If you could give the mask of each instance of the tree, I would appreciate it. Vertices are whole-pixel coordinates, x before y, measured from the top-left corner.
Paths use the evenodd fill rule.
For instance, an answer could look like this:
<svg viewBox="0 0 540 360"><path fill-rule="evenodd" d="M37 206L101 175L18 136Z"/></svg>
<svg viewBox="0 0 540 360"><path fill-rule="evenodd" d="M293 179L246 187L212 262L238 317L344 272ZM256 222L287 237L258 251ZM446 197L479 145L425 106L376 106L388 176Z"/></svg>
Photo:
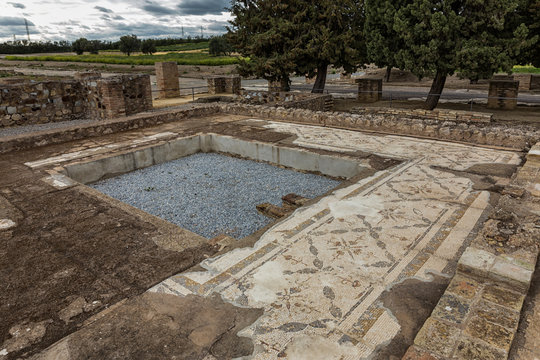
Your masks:
<svg viewBox="0 0 540 360"><path fill-rule="evenodd" d="M346 72L352 73L367 60L363 30L364 15L363 8L364 0L344 0L338 1L326 0L313 1L299 1L299 11L293 18L299 29L296 41L296 53L297 73L312 76L316 74L316 77L312 92L317 93L322 93L325 86L328 66L343 67Z"/></svg>
<svg viewBox="0 0 540 360"><path fill-rule="evenodd" d="M407 5L400 8L394 18L394 29L403 41L395 57L396 61L400 68L410 71L421 78L428 76L434 77L425 105L428 110L436 107L448 76L457 71L466 75L474 74L484 77L491 76L496 70L510 71L513 64L513 57L519 50L523 35L523 27L516 29L511 36L502 36L505 17L516 8L516 0L411 0Z"/></svg>
<svg viewBox="0 0 540 360"><path fill-rule="evenodd" d="M367 53L369 61L381 68L386 67L387 69L385 78L387 83L390 79L391 71L392 67L397 67L397 62L395 58L395 54L403 45L398 33L394 29L394 19L397 11L406 4L406 0L383 1L377 0L365 0L365 22L364 31L366 42Z"/></svg>
<svg viewBox="0 0 540 360"><path fill-rule="evenodd" d="M156 46L156 42L152 39L145 39L147 40L143 40L141 44L141 51L145 54L151 55L157 51Z"/></svg>
<svg viewBox="0 0 540 360"><path fill-rule="evenodd" d="M230 22L233 27L228 27L227 38L233 46L245 58L240 61L238 69L240 74L244 76L253 75L260 77L272 82L279 82L281 90L288 91L290 87L290 74L297 70L296 57L298 50L296 46L296 36L298 32L298 25L292 21L299 9L298 1L294 0L285 2L278 0L232 0L230 10L234 18Z"/></svg>
<svg viewBox="0 0 540 360"><path fill-rule="evenodd" d="M540 0L520 0L517 10L510 14L506 28L510 32L522 24L527 28L527 37L523 49L516 57L516 64L526 65L531 64L536 67L540 67Z"/></svg>
<svg viewBox="0 0 540 360"><path fill-rule="evenodd" d="M74 52L78 55L82 55L87 49L88 45L88 40L85 38L79 38L72 43L72 48Z"/></svg>
<svg viewBox="0 0 540 360"><path fill-rule="evenodd" d="M209 41L209 54L215 56L224 55L228 55L232 52L232 48L230 44L228 42L225 36L214 36L216 37L212 37Z"/></svg>
<svg viewBox="0 0 540 360"><path fill-rule="evenodd" d="M141 46L141 42L137 37L136 35L125 35L120 38L120 43L119 47L120 51L130 56L132 52L134 52L139 50Z"/></svg>
<svg viewBox="0 0 540 360"><path fill-rule="evenodd" d="M98 54L100 49L101 49L101 41L99 40L92 40L87 42L86 50L88 51L92 54Z"/></svg>

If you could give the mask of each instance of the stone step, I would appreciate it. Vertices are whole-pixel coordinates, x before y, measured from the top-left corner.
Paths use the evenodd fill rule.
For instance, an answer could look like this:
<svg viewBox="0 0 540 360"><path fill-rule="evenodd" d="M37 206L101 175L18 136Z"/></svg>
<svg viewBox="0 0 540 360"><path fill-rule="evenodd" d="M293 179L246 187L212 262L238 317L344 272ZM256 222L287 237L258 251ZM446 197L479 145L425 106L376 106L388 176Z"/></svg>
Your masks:
<svg viewBox="0 0 540 360"><path fill-rule="evenodd" d="M283 204L284 208L286 206L291 206L296 208L305 205L306 202L310 200L310 199L301 196L293 193L290 193L282 197Z"/></svg>

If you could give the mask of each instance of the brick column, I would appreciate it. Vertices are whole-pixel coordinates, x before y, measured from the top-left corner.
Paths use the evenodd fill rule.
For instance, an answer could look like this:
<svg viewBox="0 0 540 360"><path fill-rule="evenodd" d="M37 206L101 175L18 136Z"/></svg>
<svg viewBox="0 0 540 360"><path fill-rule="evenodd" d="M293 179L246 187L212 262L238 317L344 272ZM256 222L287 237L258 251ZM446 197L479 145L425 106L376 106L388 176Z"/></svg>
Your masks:
<svg viewBox="0 0 540 360"><path fill-rule="evenodd" d="M101 97L100 101L101 117L104 118L114 118L126 115L125 102L123 92L123 83L122 78L114 78L110 79L104 79L98 80L98 86Z"/></svg>
<svg viewBox="0 0 540 360"><path fill-rule="evenodd" d="M382 79L368 78L361 78L354 80L358 85L358 91L357 100L361 102L374 102L379 101L382 97Z"/></svg>
<svg viewBox="0 0 540 360"><path fill-rule="evenodd" d="M207 77L208 94L213 94L224 93L225 91L225 80L223 77L217 76Z"/></svg>
<svg viewBox="0 0 540 360"><path fill-rule="evenodd" d="M519 81L492 80L490 83L489 90L487 107L493 109L509 109L507 110L515 109L517 105L517 100L519 85Z"/></svg>
<svg viewBox="0 0 540 360"><path fill-rule="evenodd" d="M179 81L178 66L176 62L156 62L155 65L156 79L157 85L159 92L159 98L174 98L180 96L180 90Z"/></svg>
<svg viewBox="0 0 540 360"><path fill-rule="evenodd" d="M535 75L531 75L529 89L532 90L540 90L540 75L533 74Z"/></svg>
<svg viewBox="0 0 540 360"><path fill-rule="evenodd" d="M226 93L239 94L240 94L241 86L241 77L239 76L231 76L224 78L225 84L224 89Z"/></svg>

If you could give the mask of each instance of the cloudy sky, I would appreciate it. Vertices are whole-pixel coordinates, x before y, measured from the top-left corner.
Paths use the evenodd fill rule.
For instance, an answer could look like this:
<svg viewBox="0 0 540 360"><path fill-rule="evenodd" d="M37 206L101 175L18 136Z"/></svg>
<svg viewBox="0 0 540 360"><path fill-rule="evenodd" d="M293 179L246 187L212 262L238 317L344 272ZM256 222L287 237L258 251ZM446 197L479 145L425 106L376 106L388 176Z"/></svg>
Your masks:
<svg viewBox="0 0 540 360"><path fill-rule="evenodd" d="M62 0L0 0L0 41L12 40L14 33L17 39L26 39L25 18L28 22L31 40L73 40L79 38L117 40L121 35L134 34L142 38L151 37L182 37L182 27L185 35L197 36L201 34L201 25L204 36L223 33L230 16L225 7L229 6L229 0Z"/></svg>

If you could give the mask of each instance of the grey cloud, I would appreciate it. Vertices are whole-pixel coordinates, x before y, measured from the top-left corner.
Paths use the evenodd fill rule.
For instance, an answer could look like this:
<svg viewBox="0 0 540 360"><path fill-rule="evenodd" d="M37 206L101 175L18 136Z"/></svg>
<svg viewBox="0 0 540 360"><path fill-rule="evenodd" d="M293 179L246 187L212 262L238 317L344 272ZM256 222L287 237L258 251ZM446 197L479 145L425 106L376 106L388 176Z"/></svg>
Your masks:
<svg viewBox="0 0 540 360"><path fill-rule="evenodd" d="M119 15L116 15L112 18L115 20L125 20L125 18Z"/></svg>
<svg viewBox="0 0 540 360"><path fill-rule="evenodd" d="M106 13L112 13L114 12L110 9L103 7L100 6L96 6L93 8L101 12Z"/></svg>
<svg viewBox="0 0 540 360"><path fill-rule="evenodd" d="M9 2L7 3L11 5L15 8L24 9L27 7L25 5L21 3Z"/></svg>
<svg viewBox="0 0 540 360"><path fill-rule="evenodd" d="M207 0L203 1L199 0L182 0L180 4L177 5L181 15L207 15L214 14L218 15L226 11L225 8L231 3L227 0Z"/></svg>
<svg viewBox="0 0 540 360"><path fill-rule="evenodd" d="M173 9L168 8L153 2L149 1L145 1L144 6L143 4L141 8L146 11L154 15L168 15L176 13L177 12Z"/></svg>
<svg viewBox="0 0 540 360"><path fill-rule="evenodd" d="M25 27L25 22L24 18L20 17L14 17L0 16L0 26L13 26L15 27L20 26ZM28 26L32 27L36 25L30 21L28 21Z"/></svg>

